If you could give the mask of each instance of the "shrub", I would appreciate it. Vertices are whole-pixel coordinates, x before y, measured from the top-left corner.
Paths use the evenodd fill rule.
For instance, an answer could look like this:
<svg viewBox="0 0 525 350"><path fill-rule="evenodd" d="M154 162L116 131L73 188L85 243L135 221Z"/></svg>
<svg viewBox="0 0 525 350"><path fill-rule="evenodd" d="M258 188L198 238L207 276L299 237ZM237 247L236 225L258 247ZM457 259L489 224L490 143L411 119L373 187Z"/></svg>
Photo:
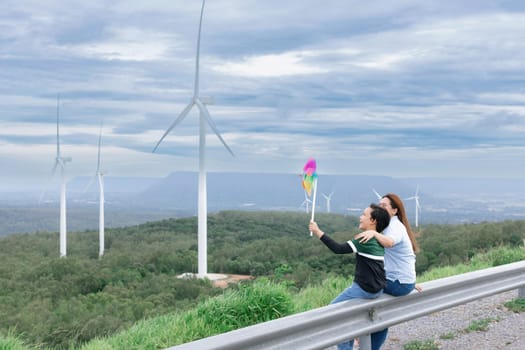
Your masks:
<svg viewBox="0 0 525 350"><path fill-rule="evenodd" d="M511 263L523 260L525 259L525 249L516 248L505 246L501 246L496 248L492 249L485 253L480 253L476 255L471 259L471 264L475 265L479 264L483 266L486 262L492 266L497 266Z"/></svg>
<svg viewBox="0 0 525 350"><path fill-rule="evenodd" d="M251 283L241 284L238 290L229 290L221 297L209 299L197 307L197 315L210 328L212 333L223 333L235 329L271 320L293 313L293 303L290 295L282 284L273 283L265 279Z"/></svg>

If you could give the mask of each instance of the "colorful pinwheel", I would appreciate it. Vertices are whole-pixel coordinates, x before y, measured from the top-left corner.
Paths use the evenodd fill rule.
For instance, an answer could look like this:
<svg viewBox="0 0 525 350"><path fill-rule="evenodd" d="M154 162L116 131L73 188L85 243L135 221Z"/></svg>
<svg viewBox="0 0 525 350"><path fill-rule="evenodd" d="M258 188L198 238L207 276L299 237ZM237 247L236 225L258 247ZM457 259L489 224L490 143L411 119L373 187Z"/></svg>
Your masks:
<svg viewBox="0 0 525 350"><path fill-rule="evenodd" d="M309 197L311 196L311 192L317 178L316 167L316 163L315 159L311 158L310 158L304 166L303 169L303 176L302 185Z"/></svg>
<svg viewBox="0 0 525 350"><path fill-rule="evenodd" d="M314 222L315 207L317 186L317 182L316 163L315 159L311 158L306 162L303 168L303 174L302 185L309 198L312 194L313 189L312 209L311 216L311 221ZM311 237L313 232L310 232Z"/></svg>

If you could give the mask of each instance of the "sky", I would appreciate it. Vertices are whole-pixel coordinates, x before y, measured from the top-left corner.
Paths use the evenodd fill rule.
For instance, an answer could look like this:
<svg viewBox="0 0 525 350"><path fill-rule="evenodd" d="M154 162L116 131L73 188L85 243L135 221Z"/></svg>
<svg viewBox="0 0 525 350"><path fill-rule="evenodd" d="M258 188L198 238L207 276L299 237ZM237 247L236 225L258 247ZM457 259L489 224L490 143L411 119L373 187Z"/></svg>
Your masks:
<svg viewBox="0 0 525 350"><path fill-rule="evenodd" d="M525 5L523 1L418 0L376 1L330 0L207 0L204 8L200 48L199 97L213 99L207 106L211 118L235 156L231 155L208 126L206 141L206 170L212 172L299 173L309 157L317 159L318 174L365 174L398 177L488 177L523 178L525 174ZM0 17L0 189L42 184L49 180L56 156L58 95L61 156L73 158L66 165L67 177L92 176L96 171L98 138L101 134L101 168L108 176L163 177L174 171L199 171L199 114L196 106L165 138L154 154L153 148L193 97L200 0L68 1L4 0Z"/></svg>

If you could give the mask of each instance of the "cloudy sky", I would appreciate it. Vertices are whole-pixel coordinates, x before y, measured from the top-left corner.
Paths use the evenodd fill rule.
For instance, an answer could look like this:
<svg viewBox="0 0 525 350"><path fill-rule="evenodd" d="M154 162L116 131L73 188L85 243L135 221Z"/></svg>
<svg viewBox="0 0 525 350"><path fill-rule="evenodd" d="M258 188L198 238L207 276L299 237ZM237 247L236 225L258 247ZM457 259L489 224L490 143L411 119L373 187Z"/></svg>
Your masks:
<svg viewBox="0 0 525 350"><path fill-rule="evenodd" d="M525 177L525 3L519 0L455 1L386 0L376 1L330 0L208 0L204 9L201 40L199 96L214 98L207 109L224 140L235 154L234 158L209 128L207 139L207 170L212 171L270 172L299 173L309 156L317 159L319 174L366 174L399 177ZM199 113L195 107L172 131L152 154L153 147L193 97L196 47L201 2L197 0L69 1L4 0L0 17L0 177L4 186L24 181L47 182L55 160L57 99L60 94L60 126L61 156L73 158L66 168L70 177L93 174L96 168L98 135L102 126L102 168L111 176L165 176L174 171L198 171Z"/></svg>

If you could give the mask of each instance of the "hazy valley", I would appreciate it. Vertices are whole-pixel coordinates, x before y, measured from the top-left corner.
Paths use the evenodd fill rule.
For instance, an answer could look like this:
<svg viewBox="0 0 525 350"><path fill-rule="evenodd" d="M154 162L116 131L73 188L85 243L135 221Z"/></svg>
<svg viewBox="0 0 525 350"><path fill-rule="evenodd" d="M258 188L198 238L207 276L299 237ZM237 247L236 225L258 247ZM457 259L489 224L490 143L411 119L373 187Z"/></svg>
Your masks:
<svg viewBox="0 0 525 350"><path fill-rule="evenodd" d="M409 198L414 196L417 188L421 208L418 214L419 225L434 223L474 223L486 221L520 220L525 218L525 179L409 178L395 178L384 176L346 175L323 175L319 177L315 211L358 216L363 207L377 200L374 189L381 194L393 192L404 198L410 220L415 224L415 201ZM175 172L164 178L105 177L105 195L106 227L122 227L165 218L177 218L197 215L197 172ZM305 220L310 220L307 212L305 194L301 186L300 174L222 173L207 173L208 213L226 210L305 212ZM59 184L53 184L47 188L42 201L38 202L42 191L35 188L28 190L15 189L2 191L0 199L0 235L42 231L58 231ZM78 231L98 228L98 185L94 182L86 192L86 187L91 179L87 177L77 177L69 181L67 187L68 229ZM311 210L310 202L307 211Z"/></svg>

